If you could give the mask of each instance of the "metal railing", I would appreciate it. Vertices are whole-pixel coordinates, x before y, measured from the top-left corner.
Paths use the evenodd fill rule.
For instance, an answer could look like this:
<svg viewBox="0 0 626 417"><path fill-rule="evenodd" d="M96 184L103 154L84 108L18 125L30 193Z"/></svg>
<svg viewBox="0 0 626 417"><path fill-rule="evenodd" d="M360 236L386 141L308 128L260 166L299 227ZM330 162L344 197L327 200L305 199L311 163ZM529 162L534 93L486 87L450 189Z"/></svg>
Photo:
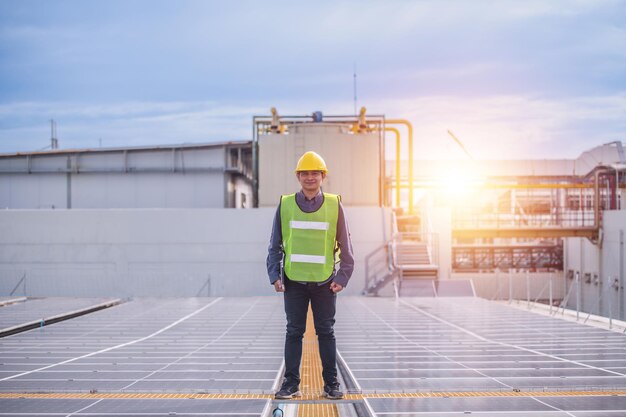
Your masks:
<svg viewBox="0 0 626 417"><path fill-rule="evenodd" d="M376 287L390 275L396 273L392 263L391 242L385 242L367 255L365 258L365 282L364 293L368 294L376 290Z"/></svg>
<svg viewBox="0 0 626 417"><path fill-rule="evenodd" d="M426 232L400 232L398 226L398 218L395 212L391 212L391 224L392 236L390 240L382 244L371 252L365 258L365 285L363 293L368 294L372 292L376 292L379 286L393 278L397 278L401 273L402 265L398 258L398 244L421 244L425 247L429 261L424 266L438 265L439 260L438 239L438 235L432 231L432 226L428 218L421 224L426 226Z"/></svg>
<svg viewBox="0 0 626 417"><path fill-rule="evenodd" d="M454 208L452 216L454 229L509 228L561 227L565 228L582 227L587 228L599 226L602 210L615 209L619 206L619 196L615 189L600 186L601 181L596 178L595 183L579 184L573 184L571 188L563 188L563 185L554 184L554 188L550 188L546 185L538 189L529 184L524 190L512 189L501 193L496 200L492 198L485 199L478 196L465 204Z"/></svg>
<svg viewBox="0 0 626 417"><path fill-rule="evenodd" d="M560 212L558 216L553 214L521 213L485 213L476 208L472 209L463 208L454 210L452 218L452 228L457 229L503 228L558 227L596 227L596 218L594 210L564 210Z"/></svg>
<svg viewBox="0 0 626 417"><path fill-rule="evenodd" d="M543 270L563 270L563 248L562 243L557 242L550 244L520 244L498 245L453 245L452 250L452 267L455 272L492 271L498 269L503 270L511 268L516 269L529 269L534 271Z"/></svg>
<svg viewBox="0 0 626 417"><path fill-rule="evenodd" d="M11 291L9 295L12 296L13 296L20 286L21 285L22 285L23 295L26 296L26 272L24 272L21 278Z"/></svg>
<svg viewBox="0 0 626 417"><path fill-rule="evenodd" d="M439 257L438 248L438 237L436 233L427 234L416 232L399 232L394 235L390 241L384 243L368 254L365 258L365 282L364 293L367 294L373 291L377 290L377 286L390 279L398 276L402 268L401 262L398 258L398 245L404 243L423 243L427 250L428 263L423 266L437 265ZM430 244L430 249L426 246Z"/></svg>
<svg viewBox="0 0 626 417"><path fill-rule="evenodd" d="M554 274L550 273L547 281L539 289L530 271L525 271L524 279L517 273L516 277L510 270L507 276L508 284L501 285L499 277L501 271L496 271L495 281L496 287L491 300L503 300L509 304L526 305L527 310L532 310L541 304L546 305L549 315L562 317L569 315L578 322L587 323L593 315L596 321L604 321L610 330L615 328L626 334L626 324L620 314L621 308L620 301L623 297L623 288L618 278L609 274L604 281L607 286L606 291L600 291L593 303L587 303L587 308L583 307L582 296L584 292L583 285L583 274L578 271L569 271L564 278L569 284L564 294L560 291L555 291ZM525 290L525 297L514 296L514 292L519 294ZM600 276L594 284L601 285L603 280ZM524 286L519 285L522 278L525 282Z"/></svg>

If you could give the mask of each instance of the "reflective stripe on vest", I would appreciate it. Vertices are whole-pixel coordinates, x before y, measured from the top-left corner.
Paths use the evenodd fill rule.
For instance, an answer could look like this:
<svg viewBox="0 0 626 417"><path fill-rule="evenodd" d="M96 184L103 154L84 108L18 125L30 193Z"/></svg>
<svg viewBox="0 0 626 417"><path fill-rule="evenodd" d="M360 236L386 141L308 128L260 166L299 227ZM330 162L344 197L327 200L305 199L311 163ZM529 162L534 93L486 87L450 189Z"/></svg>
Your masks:
<svg viewBox="0 0 626 417"><path fill-rule="evenodd" d="M288 278L296 281L307 282L324 282L334 273L335 261L336 231L340 198L336 195L324 193L324 201L318 210L312 213L305 213L297 205L294 194L282 196L280 212L281 220L281 230L283 238L283 246L285 253L284 270Z"/></svg>
<svg viewBox="0 0 626 417"><path fill-rule="evenodd" d="M301 229L322 230L328 230L329 225L328 222L301 221L290 221L290 227L294 229Z"/></svg>

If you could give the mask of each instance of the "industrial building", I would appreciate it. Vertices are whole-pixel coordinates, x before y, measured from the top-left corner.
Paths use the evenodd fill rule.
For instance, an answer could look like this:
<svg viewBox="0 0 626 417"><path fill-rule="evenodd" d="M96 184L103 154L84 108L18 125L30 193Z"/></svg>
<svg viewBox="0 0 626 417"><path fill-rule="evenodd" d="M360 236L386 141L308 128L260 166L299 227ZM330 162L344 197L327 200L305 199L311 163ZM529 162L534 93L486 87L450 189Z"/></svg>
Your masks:
<svg viewBox="0 0 626 417"><path fill-rule="evenodd" d="M0 292L6 304L1 308L0 407L0 415L36 414L43 405L56 407L61 415L106 414L163 414L224 415L279 415L426 416L450 414L600 417L626 414L626 248L626 159L621 141L597 145L572 160L450 161L413 160L413 129L408 121L367 114L364 108L359 116L328 116L319 112L304 116L254 116L251 141L134 148L77 149L0 155ZM293 170L300 155L311 149L323 155L330 170L323 191L341 194L356 254L354 275L338 302L337 334L342 380L350 395L331 406L316 394L313 380L301 401L279 404L270 396L280 380L284 321L281 302L266 279L265 260L272 222L280 196L298 190ZM307 334L304 342L315 347L315 334ZM55 320L41 319L40 310Z"/></svg>
<svg viewBox="0 0 626 417"><path fill-rule="evenodd" d="M2 180L0 184L0 207L8 209L84 209L117 208L242 208L251 206L251 147L249 142L235 143L222 143L145 147L77 149L0 155Z"/></svg>

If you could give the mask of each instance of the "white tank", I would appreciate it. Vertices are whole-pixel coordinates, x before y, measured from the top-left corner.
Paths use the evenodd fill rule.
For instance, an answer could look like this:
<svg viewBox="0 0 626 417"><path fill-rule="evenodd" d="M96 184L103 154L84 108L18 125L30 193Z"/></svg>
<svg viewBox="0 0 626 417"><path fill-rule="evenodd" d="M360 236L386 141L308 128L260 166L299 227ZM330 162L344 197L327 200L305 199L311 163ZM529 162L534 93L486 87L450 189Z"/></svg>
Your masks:
<svg viewBox="0 0 626 417"><path fill-rule="evenodd" d="M295 192L300 189L294 170L301 155L307 151L315 151L323 157L327 165L329 172L322 188L325 192L341 194L344 206L381 206L381 184L381 140L378 132L353 134L349 126L333 123L304 123L289 126L289 132L285 134L273 133L259 136L259 206L277 206L281 195Z"/></svg>

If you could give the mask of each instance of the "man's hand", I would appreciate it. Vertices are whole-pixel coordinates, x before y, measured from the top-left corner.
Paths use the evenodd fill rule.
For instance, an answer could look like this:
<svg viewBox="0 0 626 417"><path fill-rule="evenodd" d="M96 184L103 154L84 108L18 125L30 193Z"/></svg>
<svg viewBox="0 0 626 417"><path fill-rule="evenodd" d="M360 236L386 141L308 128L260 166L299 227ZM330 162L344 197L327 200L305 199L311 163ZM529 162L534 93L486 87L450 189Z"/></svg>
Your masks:
<svg viewBox="0 0 626 417"><path fill-rule="evenodd" d="M333 281L330 285L330 289L335 293L337 293L343 290L343 286L340 285Z"/></svg>
<svg viewBox="0 0 626 417"><path fill-rule="evenodd" d="M284 292L285 290L284 286L281 280L279 279L274 282L274 287L276 292Z"/></svg>

